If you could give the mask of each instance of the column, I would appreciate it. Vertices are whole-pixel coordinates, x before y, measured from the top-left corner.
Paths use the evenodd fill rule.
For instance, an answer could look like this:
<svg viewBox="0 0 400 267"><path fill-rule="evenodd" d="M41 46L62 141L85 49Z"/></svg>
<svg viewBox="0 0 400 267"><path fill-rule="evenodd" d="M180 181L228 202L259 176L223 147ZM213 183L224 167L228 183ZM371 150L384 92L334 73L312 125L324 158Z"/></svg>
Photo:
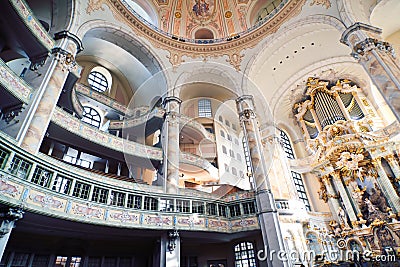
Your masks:
<svg viewBox="0 0 400 267"><path fill-rule="evenodd" d="M348 111L344 105L342 100L339 95L336 91L334 95L337 102L346 120L349 121L351 120L350 116Z"/></svg>
<svg viewBox="0 0 400 267"><path fill-rule="evenodd" d="M357 217L354 211L351 199L350 199L346 189L343 184L339 173L338 172L334 172L333 174L332 172L333 180L333 181L339 193L350 220L353 226L354 225L355 225L357 221Z"/></svg>
<svg viewBox="0 0 400 267"><path fill-rule="evenodd" d="M397 180L395 181L399 181L400 179L400 168L398 163L395 159L393 155L389 155L384 158L388 161L388 162L395 177L393 177Z"/></svg>
<svg viewBox="0 0 400 267"><path fill-rule="evenodd" d="M164 103L164 107L166 110L166 114L164 123L162 131L163 137L163 143L162 141L164 156L164 161L163 159L164 167L164 182L163 180L164 192L174 194L178 193L179 179L179 161L180 157L179 138L179 125L180 109L180 105L182 101L179 98L172 96L165 98Z"/></svg>
<svg viewBox="0 0 400 267"><path fill-rule="evenodd" d="M236 102L242 129L244 133L244 137L247 143L249 149L252 174L251 174L254 178L257 208L257 214L259 221L263 239L267 265L271 267L289 266L287 262L280 261L276 254L285 250L278 218L278 214L272 192L268 176L268 170L263 152L263 148L256 118L253 97L247 95L237 98ZM272 258L268 255L273 254Z"/></svg>
<svg viewBox="0 0 400 267"><path fill-rule="evenodd" d="M301 119L300 122L300 124L302 128L304 135L307 141L308 140L310 139L310 136L307 128L303 119Z"/></svg>
<svg viewBox="0 0 400 267"><path fill-rule="evenodd" d="M55 34L59 46L52 50L51 62L49 71L47 75L49 76L47 84L42 92L41 97L37 99L37 107L32 112L31 118L27 121L26 130L21 135L19 139L19 143L22 148L33 154L37 153L48 128L53 113L68 75L71 72L76 72L78 66L75 61L75 57L76 53L82 50L82 44L78 37L66 31Z"/></svg>
<svg viewBox="0 0 400 267"><path fill-rule="evenodd" d="M15 224L17 220L22 219L24 212L20 209L8 208L7 210L3 211L0 212L1 227L0 230L0 259L1 261L3 255L10 236L12 230L15 226Z"/></svg>
<svg viewBox="0 0 400 267"><path fill-rule="evenodd" d="M314 108L310 108L310 111L314 120L314 122L316 126L319 133L322 132L322 127L318 119L318 117L316 113Z"/></svg>
<svg viewBox="0 0 400 267"><path fill-rule="evenodd" d="M384 195L388 201L390 207L394 209L394 213L400 212L400 200L395 189L394 188L390 180L387 176L380 159L377 159L373 160L374 167L375 166L378 173L377 181Z"/></svg>
<svg viewBox="0 0 400 267"><path fill-rule="evenodd" d="M175 267L180 266L180 236L178 231L174 229L169 231L161 236L160 257L160 267Z"/></svg>
<svg viewBox="0 0 400 267"><path fill-rule="evenodd" d="M328 204L332 213L335 215L339 209L340 205L337 194L336 194L335 190L332 185L329 178L330 176L328 175L326 175L322 177L321 180L326 189L327 197Z"/></svg>
<svg viewBox="0 0 400 267"><path fill-rule="evenodd" d="M394 54L394 50L390 44L380 40L381 29L359 22L357 22L345 30L342 36L341 41L351 47L353 51L352 54L364 68L393 111L398 120L400 119L400 64L396 60Z"/></svg>

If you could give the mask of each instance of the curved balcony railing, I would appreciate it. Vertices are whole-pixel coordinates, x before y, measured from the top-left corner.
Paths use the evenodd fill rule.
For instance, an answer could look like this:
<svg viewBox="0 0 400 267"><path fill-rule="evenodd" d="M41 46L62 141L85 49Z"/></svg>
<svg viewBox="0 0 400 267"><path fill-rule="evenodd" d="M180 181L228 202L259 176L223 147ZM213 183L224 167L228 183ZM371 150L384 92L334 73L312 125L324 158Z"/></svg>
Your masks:
<svg viewBox="0 0 400 267"><path fill-rule="evenodd" d="M227 198L217 198L207 193L184 189L178 195L162 194L159 187L130 183L122 181L113 182L110 178L92 174L55 160L45 155L34 156L15 146L1 139L0 144L0 202L7 205L21 207L32 212L85 223L132 228L155 229L169 229L222 232L229 233L259 229L258 222L255 212L254 194L248 193L231 195Z"/></svg>
<svg viewBox="0 0 400 267"><path fill-rule="evenodd" d="M33 94L33 89L22 79L17 75L8 67L4 61L0 59L0 83L4 88L21 101L26 104L28 104Z"/></svg>
<svg viewBox="0 0 400 267"><path fill-rule="evenodd" d="M219 173L218 169L205 159L199 156L181 151L180 154L180 163L188 164L191 165L196 166L207 171L210 175L212 177L216 179L219 179Z"/></svg>
<svg viewBox="0 0 400 267"><path fill-rule="evenodd" d="M190 127L198 131L206 138L211 141L215 141L215 135L207 131L205 127L200 123L196 121L196 120L182 114L180 116L180 121L181 127L185 127L186 126Z"/></svg>
<svg viewBox="0 0 400 267"><path fill-rule="evenodd" d="M163 160L163 154L162 149L154 147L148 146L118 137L102 131L87 124L59 108L56 108L53 114L52 122L70 132L90 141L108 148L134 156L154 160ZM180 162L202 168L208 172L214 178L218 178L218 170L205 159L201 157L192 154L181 152L180 157ZM157 116L161 113L155 108L154 112Z"/></svg>
<svg viewBox="0 0 400 267"><path fill-rule="evenodd" d="M46 31L38 20L37 20L29 6L24 0L9 0L13 7L19 15L24 23L41 44L49 51L54 47L55 41L51 37Z"/></svg>
<svg viewBox="0 0 400 267"><path fill-rule="evenodd" d="M280 0L271 2L265 9L270 9L273 5L272 11L264 18L256 23L251 27L243 31L238 33L233 36L227 36L222 38L212 39L192 39L174 35L168 32L163 31L156 26L146 20L139 14L125 1L121 0L124 6L136 17L143 23L155 31L163 35L178 41L189 43L198 44L215 44L227 42L234 40L232 39L237 39L254 31L262 27L284 7L290 0Z"/></svg>
<svg viewBox="0 0 400 267"><path fill-rule="evenodd" d="M114 99L109 97L104 94L92 89L88 86L82 84L76 83L75 88L76 93L89 97L96 101L105 105L125 115L125 114L129 116L134 114L133 111L129 110L126 106L118 102Z"/></svg>
<svg viewBox="0 0 400 267"><path fill-rule="evenodd" d="M69 114L65 112L59 108L56 108L52 118L52 122L61 127L77 135L90 141L109 148L118 151L126 153L130 155L136 156L149 159L158 160L162 160L163 155L161 149L141 144L131 141L120 138L105 132L103 132L83 122Z"/></svg>
<svg viewBox="0 0 400 267"><path fill-rule="evenodd" d="M125 128L131 128L146 124L150 119L157 118L162 119L165 113L165 110L160 108L154 108L152 111L136 116L127 119L123 121L111 121L109 126L109 130L117 130ZM140 109L134 109L137 111L144 111L143 107L140 107Z"/></svg>
<svg viewBox="0 0 400 267"><path fill-rule="evenodd" d="M84 109L81 103L78 98L76 93L76 89L74 87L71 93L71 99L72 105L75 111L79 117L82 117L84 110Z"/></svg>

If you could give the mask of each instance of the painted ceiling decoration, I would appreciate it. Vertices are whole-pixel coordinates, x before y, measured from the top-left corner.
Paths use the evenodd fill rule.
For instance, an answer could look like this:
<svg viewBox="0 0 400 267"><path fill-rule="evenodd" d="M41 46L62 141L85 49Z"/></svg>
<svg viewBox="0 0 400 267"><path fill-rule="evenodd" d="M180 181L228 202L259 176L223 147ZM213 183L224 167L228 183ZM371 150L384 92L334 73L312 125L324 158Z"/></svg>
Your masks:
<svg viewBox="0 0 400 267"><path fill-rule="evenodd" d="M277 31L282 24L299 13L307 0L260 0L256 1L242 0L178 0L174 1L168 0L154 0L150 1L140 0L133 1L145 10L153 9L157 12L158 22L153 24L142 19L125 0L89 0L86 10L87 15L99 10L104 11L104 5L108 6L116 19L126 23L137 35L147 38L155 47L167 50L169 54L168 59L174 68L178 67L184 61L183 57L200 58L206 59L212 57L228 56L227 61L239 72L243 56L243 50L254 47L266 36ZM194 40L195 32L209 29L213 35L211 40ZM263 8L272 8L269 16L260 21L258 19L260 12ZM323 3L314 1L313 4L323 5ZM210 36L201 33L199 36ZM251 21L256 22L253 26Z"/></svg>

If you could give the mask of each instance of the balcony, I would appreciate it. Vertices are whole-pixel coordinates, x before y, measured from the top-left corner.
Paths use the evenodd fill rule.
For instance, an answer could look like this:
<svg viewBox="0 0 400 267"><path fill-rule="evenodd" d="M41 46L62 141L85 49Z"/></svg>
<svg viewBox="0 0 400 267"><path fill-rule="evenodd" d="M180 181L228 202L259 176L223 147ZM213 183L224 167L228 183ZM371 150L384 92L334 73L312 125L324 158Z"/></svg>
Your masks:
<svg viewBox="0 0 400 267"><path fill-rule="evenodd" d="M179 230L208 231L230 233L259 229L257 218L255 214L254 194L236 194L230 198L221 198L202 192L192 190L182 189L179 195L163 194L159 187L116 180L86 171L51 158L45 155L34 156L11 144L1 140L0 145L0 202L13 206L21 206L32 212L79 222L131 228L156 229L170 229L174 227Z"/></svg>

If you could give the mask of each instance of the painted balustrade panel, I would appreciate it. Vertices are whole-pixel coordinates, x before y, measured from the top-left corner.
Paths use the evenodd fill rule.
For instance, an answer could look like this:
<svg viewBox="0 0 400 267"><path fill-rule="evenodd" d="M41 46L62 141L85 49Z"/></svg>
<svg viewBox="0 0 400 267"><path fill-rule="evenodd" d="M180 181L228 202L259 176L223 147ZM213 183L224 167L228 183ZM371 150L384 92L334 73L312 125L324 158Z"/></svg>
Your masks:
<svg viewBox="0 0 400 267"><path fill-rule="evenodd" d="M259 228L256 216L243 218L238 217L234 218L220 218L213 216L194 214L180 214L152 211L136 210L108 205L93 203L66 195L58 193L0 171L0 202L12 206L22 206L24 209L49 216L53 216L80 222L109 225L110 226L120 226L136 228L157 229L170 229L173 227L179 230L188 230L205 231L224 232L228 233L252 230Z"/></svg>
<svg viewBox="0 0 400 267"><path fill-rule="evenodd" d="M45 48L49 51L54 47L55 43L55 42L43 27L39 21L34 15L32 11L24 0L10 0L10 2L13 6L16 11L20 16L24 23L37 39L42 43Z"/></svg>
<svg viewBox="0 0 400 267"><path fill-rule="evenodd" d="M29 102L32 97L33 93L33 89L22 79L17 75L8 67L4 61L0 59L0 83L3 87L17 98L26 104L29 103Z"/></svg>

